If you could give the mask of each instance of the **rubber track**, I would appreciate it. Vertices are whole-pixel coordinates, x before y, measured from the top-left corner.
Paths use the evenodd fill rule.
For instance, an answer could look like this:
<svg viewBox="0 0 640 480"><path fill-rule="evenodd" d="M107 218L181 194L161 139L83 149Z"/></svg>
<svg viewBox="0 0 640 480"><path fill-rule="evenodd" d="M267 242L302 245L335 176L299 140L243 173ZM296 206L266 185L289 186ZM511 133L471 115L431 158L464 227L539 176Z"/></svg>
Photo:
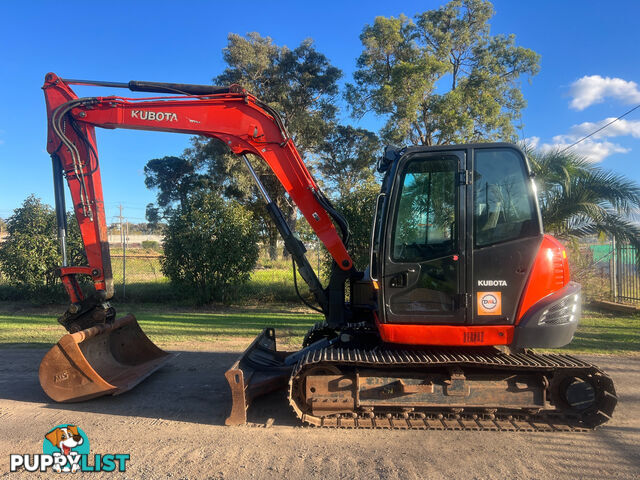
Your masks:
<svg viewBox="0 0 640 480"><path fill-rule="evenodd" d="M421 370L446 366L490 368L509 371L535 371L551 373L560 371L568 373L593 374L604 377L612 385L604 394L610 397L614 407L617 400L611 379L597 367L572 356L563 354L538 354L534 353L504 354L492 348L466 349L435 349L417 351L405 350L370 350L329 348L307 353L293 370L289 384L289 399L295 413L304 422L315 426L339 428L374 428L452 430L509 431L592 431L577 418L567 418L557 412L534 415L496 412L492 414L452 414L449 409L438 413L425 413L371 412L366 416L350 413L319 417L303 412L297 403L294 393L298 391L298 383L304 379L304 370L315 366L360 367L380 369L401 367Z"/></svg>

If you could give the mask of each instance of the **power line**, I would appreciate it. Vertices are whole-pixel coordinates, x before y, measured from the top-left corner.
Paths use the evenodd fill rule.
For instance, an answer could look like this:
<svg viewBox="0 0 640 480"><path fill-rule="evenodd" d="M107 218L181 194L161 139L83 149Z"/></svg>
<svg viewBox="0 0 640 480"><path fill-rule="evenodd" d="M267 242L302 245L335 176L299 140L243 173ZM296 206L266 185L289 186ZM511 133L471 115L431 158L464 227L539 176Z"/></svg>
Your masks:
<svg viewBox="0 0 640 480"><path fill-rule="evenodd" d="M639 104L610 122L589 134L582 138L565 148L558 153L562 153L590 137L601 131L622 118L639 108L640 108L640 104Z"/></svg>

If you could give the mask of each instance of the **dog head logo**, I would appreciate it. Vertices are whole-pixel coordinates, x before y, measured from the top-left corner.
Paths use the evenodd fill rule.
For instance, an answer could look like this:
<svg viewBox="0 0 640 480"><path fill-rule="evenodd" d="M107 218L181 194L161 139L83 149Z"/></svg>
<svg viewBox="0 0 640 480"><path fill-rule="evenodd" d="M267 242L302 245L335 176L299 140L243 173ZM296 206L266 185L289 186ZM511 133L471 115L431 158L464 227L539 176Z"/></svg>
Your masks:
<svg viewBox="0 0 640 480"><path fill-rule="evenodd" d="M68 425L65 427L59 426L45 435L45 437L53 446L58 448L63 455L70 455L71 450L83 444L84 438L79 433L78 427L73 425Z"/></svg>
<svg viewBox="0 0 640 480"><path fill-rule="evenodd" d="M53 467L55 471L75 471L79 469L79 464L72 462L80 455L89 454L89 441L85 433L78 426L66 424L57 426L44 435L43 449L43 453L72 460L66 462L63 469L58 463Z"/></svg>

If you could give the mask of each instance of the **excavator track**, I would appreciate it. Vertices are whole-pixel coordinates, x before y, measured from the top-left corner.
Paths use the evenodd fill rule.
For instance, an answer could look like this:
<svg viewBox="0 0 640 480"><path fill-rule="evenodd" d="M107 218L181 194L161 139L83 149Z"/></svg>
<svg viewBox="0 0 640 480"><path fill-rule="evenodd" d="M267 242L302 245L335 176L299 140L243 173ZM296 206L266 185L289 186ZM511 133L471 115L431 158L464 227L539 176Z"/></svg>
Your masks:
<svg viewBox="0 0 640 480"><path fill-rule="evenodd" d="M306 353L293 369L289 383L289 401L296 415L305 423L320 427L455 430L534 431L585 431L593 429L609 420L617 402L613 381L597 367L570 355L525 353L507 354L492 348L474 349L434 348L426 350L364 349L328 348Z"/></svg>
<svg viewBox="0 0 640 480"><path fill-rule="evenodd" d="M335 330L329 329L328 322L324 321L319 321L314 324L307 332L304 337L302 344L303 348L308 346L328 336L335 336Z"/></svg>

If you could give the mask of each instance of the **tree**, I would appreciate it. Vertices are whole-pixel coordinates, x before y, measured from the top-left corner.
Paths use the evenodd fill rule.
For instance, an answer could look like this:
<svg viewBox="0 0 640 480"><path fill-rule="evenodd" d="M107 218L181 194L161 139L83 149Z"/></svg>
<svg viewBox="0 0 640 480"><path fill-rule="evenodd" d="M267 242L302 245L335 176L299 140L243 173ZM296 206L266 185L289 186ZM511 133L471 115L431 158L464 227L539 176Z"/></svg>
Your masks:
<svg viewBox="0 0 640 480"><path fill-rule="evenodd" d="M336 125L321 145L317 167L329 188L331 192L336 194L338 198L346 197L351 193L376 184L375 171L374 167L381 149L380 141L374 133L367 130L350 126Z"/></svg>
<svg viewBox="0 0 640 480"><path fill-rule="evenodd" d="M46 285L52 285L55 281L54 270L59 263L58 246L56 240L55 214L49 206L42 203L40 199L31 194L7 221L8 238L0 245L0 268L3 274L14 284L32 287Z"/></svg>
<svg viewBox="0 0 640 480"><path fill-rule="evenodd" d="M308 39L292 50L274 44L271 38L252 32L245 37L235 34L229 34L227 47L223 51L224 59L228 66L222 74L214 78L214 84L239 84L267 103L281 115L298 150L303 157L316 151L328 133L336 114L335 100L339 90L337 82L342 75L341 71L332 65L326 57L315 49L312 40ZM254 211L260 215L266 230L271 258L275 258L278 233L263 207L261 200L248 185L251 181L247 176L246 168L237 157L222 158L218 155L217 159L210 157L212 167L209 172L233 172L236 191L252 192L252 196L245 195L244 201L251 204ZM285 190L267 166L261 162L255 162L255 167L273 200L277 203L291 227L295 227L296 211L290 203L285 200Z"/></svg>
<svg viewBox="0 0 640 480"><path fill-rule="evenodd" d="M339 197L335 202L335 207L345 218L349 224L349 229L351 233L349 245L349 252L357 269L364 270L369 264L369 251L371 236L372 223L375 211L376 198L380 190L379 185L374 184L363 184Z"/></svg>
<svg viewBox="0 0 640 480"><path fill-rule="evenodd" d="M291 136L302 155L315 153L329 131L336 114L335 99L338 93L338 80L343 73L331 64L327 58L316 50L311 40L306 40L293 50L273 44L272 38L262 36L254 32L244 37L236 34L230 34L223 55L228 67L212 81L220 85L239 84L268 104L281 114ZM194 137L190 148L185 151L181 158L184 164L175 163L177 170L162 168L150 169L150 175L163 175L164 179L154 178L148 183L159 191L159 204L166 198L170 204L180 202L174 193L172 183L177 181L187 189L197 188L202 174L206 174L210 180L207 187L229 199L235 199L252 210L260 220L272 259L277 255L278 232L268 216L241 158L231 154L226 146L220 141L203 137ZM254 167L265 185L272 199L277 202L291 226L295 225L296 211L285 199L285 191L266 164L254 161ZM165 209L158 210L152 205L147 210L147 219L151 220L159 217ZM191 183L192 177L198 177L197 181Z"/></svg>
<svg viewBox="0 0 640 480"><path fill-rule="evenodd" d="M247 281L251 272L255 267L258 258L257 231L250 212L235 201L222 199L220 196L200 188L189 194L182 208L174 211L168 222L163 241L165 256L162 261L162 271L174 283L203 303L215 300L226 300L231 294L230 287Z"/></svg>
<svg viewBox="0 0 640 480"><path fill-rule="evenodd" d="M355 116L361 116L369 111L389 117L381 134L389 142L427 145L502 140L515 140L515 122L519 121L521 109L527 106L518 86L521 76L537 74L539 57L534 51L516 45L514 36L490 35L488 21L494 14L491 3L485 0L454 0L437 10L430 10L415 16L415 22L403 15L396 18L377 17L372 25L366 25L360 37L363 47L354 76L355 83L347 85L346 97Z"/></svg>
<svg viewBox="0 0 640 480"><path fill-rule="evenodd" d="M280 113L296 146L302 155L317 148L329 131L330 123L335 117L337 109L335 99L339 90L337 82L343 74L339 69L331 65L328 59L316 50L311 39L306 39L293 50L275 45L271 38L253 32L244 37L233 33L228 35L228 45L223 51L224 59L228 66L223 73L213 79L214 83L224 85L239 84L257 96Z"/></svg>
<svg viewBox="0 0 640 480"><path fill-rule="evenodd" d="M31 194L7 221L7 238L0 245L0 270L13 284L30 289L41 287L51 287L56 283L58 278L55 274L55 269L59 267L61 262L57 237L56 216L52 208ZM74 219L68 216L68 224L69 228L67 246L67 253L70 264L79 265L86 264L86 258L77 223Z"/></svg>
<svg viewBox="0 0 640 480"><path fill-rule="evenodd" d="M146 187L150 189L157 189L157 205L151 204L147 205L146 216L152 225L157 225L160 220L170 216L177 204L178 208L182 210L187 200L188 195L193 189L210 187L211 179L206 175L199 171L202 167L194 158L170 156L166 156L162 158L149 160L144 168L145 180Z"/></svg>
<svg viewBox="0 0 640 480"><path fill-rule="evenodd" d="M270 251L272 258L277 255L277 247L278 231L267 222L262 199L253 189L254 184L241 160L229 152L225 144L216 140L203 137L191 137L192 147L186 149L181 157L169 156L149 161L145 167L145 186L158 191L156 204L151 203L146 206L146 217L152 227L156 227L162 219L169 219L174 213L182 211L187 203L189 194L198 189L202 189L239 202L251 211L259 225L262 238L268 239L267 243L272 246ZM284 194L284 190L273 175L262 174L262 179L276 200Z"/></svg>
<svg viewBox="0 0 640 480"><path fill-rule="evenodd" d="M640 257L640 225L630 218L632 211L640 207L640 185L629 179L598 167L584 158L570 152L553 151L544 153L525 146L526 153L536 174L536 181L541 212L545 229L559 238L568 240L602 233L614 237L620 242L628 243L634 246Z"/></svg>

